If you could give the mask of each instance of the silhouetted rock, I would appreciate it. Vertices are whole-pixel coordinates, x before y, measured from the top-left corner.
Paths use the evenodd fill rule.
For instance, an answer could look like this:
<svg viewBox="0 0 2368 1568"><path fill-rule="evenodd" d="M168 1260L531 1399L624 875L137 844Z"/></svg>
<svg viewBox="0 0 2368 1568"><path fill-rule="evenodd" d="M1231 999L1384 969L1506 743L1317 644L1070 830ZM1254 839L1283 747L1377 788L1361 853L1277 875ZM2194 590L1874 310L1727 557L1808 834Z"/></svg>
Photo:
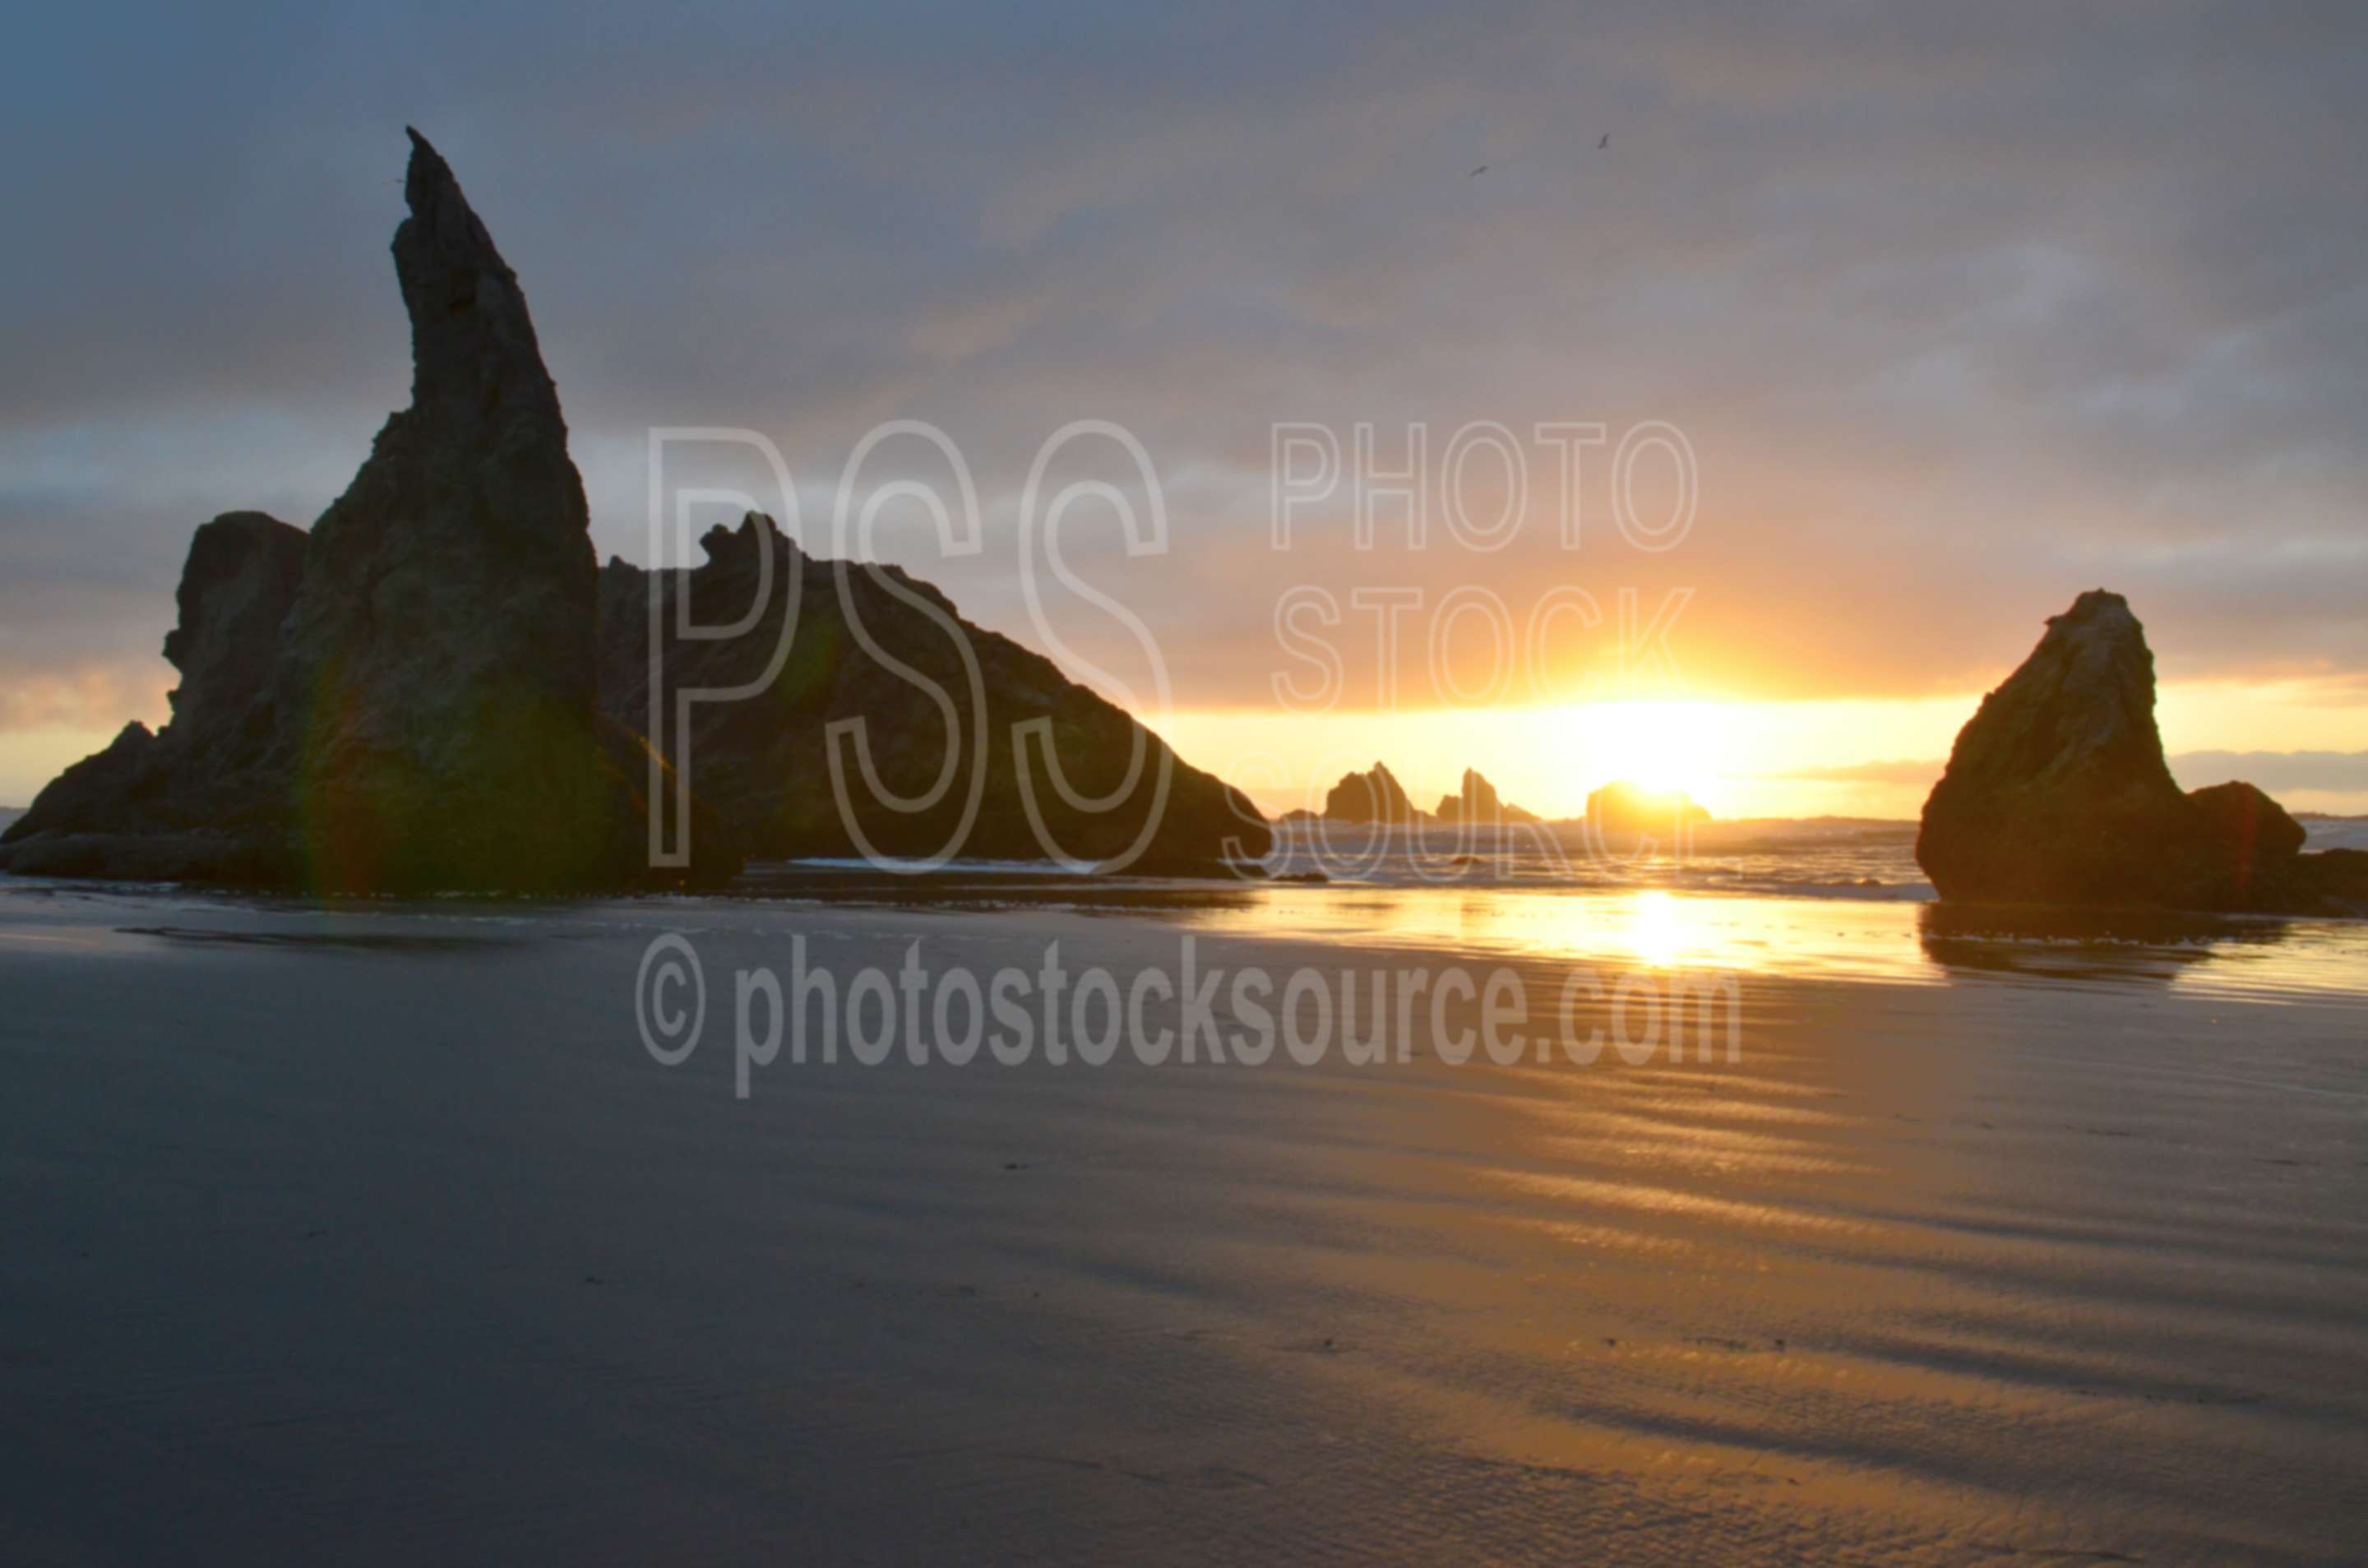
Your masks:
<svg viewBox="0 0 2368 1568"><path fill-rule="evenodd" d="M2368 850L2339 848L2297 857L2288 874L2289 886L2301 897L2355 915L2368 914Z"/></svg>
<svg viewBox="0 0 2368 1568"><path fill-rule="evenodd" d="M2305 830L2277 802L2250 783L2230 782L2190 791L2183 799L2195 834L2194 861L2207 907L2251 908L2264 901L2287 903L2286 874L2307 838Z"/></svg>
<svg viewBox="0 0 2368 1568"><path fill-rule="evenodd" d="M135 822L150 813L143 809L163 776L154 764L159 738L142 722L128 722L108 747L68 767L36 796L31 806L0 835L0 868L29 871L36 869L22 863L29 854L54 861L63 840L103 830L111 824ZM38 843L50 845L45 852L31 851L28 846Z"/></svg>
<svg viewBox="0 0 2368 1568"><path fill-rule="evenodd" d="M158 735L133 724L105 751L66 770L7 831L0 865L18 870L290 883L355 891L571 891L721 877L740 865L740 829L763 854L1067 856L1146 872L1206 872L1269 852L1268 824L1245 797L1178 760L1128 716L1013 642L962 623L941 594L893 570L814 562L800 592L796 640L768 680L788 598L777 596L746 635L714 641L666 635L665 693L757 682L748 700L698 705L686 747L722 814L694 803L689 877L649 868L647 792L672 805L676 776L636 731L649 717L649 595L693 603L701 628L740 619L756 597L757 524L712 535L707 566L653 577L620 563L603 579L588 543L585 496L522 292L441 157L413 131L404 221L392 247L413 335L413 403L389 418L353 483L307 535L251 513L216 519L193 542L168 654L185 672L173 722ZM962 735L951 769L937 692L971 695L962 645L975 653L986 733ZM865 727L841 791L825 734L839 725ZM927 802L908 812L881 804L874 791ZM985 773L972 812L971 760Z"/></svg>
<svg viewBox="0 0 2368 1568"><path fill-rule="evenodd" d="M1948 767L1926 801L1917 847L1918 858L1942 897L2002 902L2145 902L2160 892L2162 851L2185 824L2182 797L2169 773L2153 719L2155 673L2142 629L2123 597L2099 590L2081 595L2067 613L2049 619L2046 634L2021 665L1983 701L1954 744Z"/></svg>
<svg viewBox="0 0 2368 1568"><path fill-rule="evenodd" d="M694 703L689 743L668 732L658 736L705 800L759 858L859 855L1040 858L1051 853L1144 874L1219 874L1269 853L1272 835L1263 816L1241 793L1184 763L1124 711L1065 677L1049 659L963 620L941 591L894 567L808 558L768 519L751 513L737 530L711 529L700 568L653 573L614 559L601 572L600 687L605 710L620 725L650 723L652 592L660 594L666 724L678 691L758 688L729 701ZM733 627L757 605L769 546L774 583L754 624L731 638L682 639L677 614L686 596L693 627ZM779 670L768 670L780 649L793 574L797 620ZM841 790L834 785L832 729L860 724L839 744ZM974 701L986 712L984 756L979 749ZM976 693L960 651L966 644L976 659ZM893 810L882 796L925 803L911 812ZM974 768L983 768L969 822ZM1045 737L1015 739L1015 726Z"/></svg>
<svg viewBox="0 0 2368 1568"><path fill-rule="evenodd" d="M1956 739L1947 770L1927 801L1917 845L1918 858L1942 898L1993 903L2154 904L2197 910L2305 908L2320 903L2345 877L2344 866L2323 856L2298 857L2305 831L2274 801L2248 784L2230 783L2183 794L2170 775L2154 720L2154 664L2141 626L2122 597L2100 589L2081 594L2067 612L2053 618L2034 652L1982 705Z"/></svg>
<svg viewBox="0 0 2368 1568"><path fill-rule="evenodd" d="M404 191L410 211L393 246L414 341L413 406L390 417L354 482L306 536L257 514L231 514L199 530L179 588L180 622L165 651L185 675L173 722L156 737L137 726L54 782L9 832L9 869L307 883L326 889L563 891L630 885L646 877L645 751L638 738L605 722L596 694L597 575L580 481L566 451L565 429L518 286L439 155L416 131ZM710 834L714 872L730 870L728 836Z"/></svg>
<svg viewBox="0 0 2368 1568"><path fill-rule="evenodd" d="M625 885L646 870L645 754L631 733L604 723L597 700L598 574L581 482L566 450L566 429L518 284L442 159L416 131L404 193L410 211L392 247L413 332L413 405L389 418L355 482L315 524L308 577L287 630L281 688L307 839L318 877L341 887L564 890Z"/></svg>
<svg viewBox="0 0 2368 1568"><path fill-rule="evenodd" d="M1466 769L1458 792L1442 796L1433 814L1443 821L1460 821L1468 812L1474 820L1492 822L1499 818L1502 803L1496 787L1474 770Z"/></svg>
<svg viewBox="0 0 2368 1568"><path fill-rule="evenodd" d="M302 585L310 540L305 531L258 512L224 513L196 530L176 592L178 625L165 639L163 655L182 673L182 684L169 698L174 715L166 730L174 744L230 753L251 759L268 744L273 726L271 695L282 628Z"/></svg>
<svg viewBox="0 0 2368 1568"><path fill-rule="evenodd" d="M1433 815L1442 824L1468 824L1474 826L1496 827L1519 824L1534 825L1543 822L1536 814L1503 801L1495 786L1475 769L1465 769L1459 792L1442 796Z"/></svg>
<svg viewBox="0 0 2368 1568"><path fill-rule="evenodd" d="M1711 813L1680 790L1655 790L1631 780L1613 780L1588 794L1585 817L1590 831L1600 837L1606 835L1650 835L1668 841L1711 818Z"/></svg>
<svg viewBox="0 0 2368 1568"><path fill-rule="evenodd" d="M0 840L0 865L21 873L252 882L291 881L295 869L286 777L269 760L278 725L273 693L279 637L302 578L308 544L304 532L257 512L224 514L196 530L176 594L180 624L165 640L164 653L184 677L169 699L175 716L158 734L129 723L107 749L66 768Z"/></svg>
<svg viewBox="0 0 2368 1568"><path fill-rule="evenodd" d="M1386 766L1377 761L1369 771L1348 773L1327 791L1322 815L1328 821L1349 824L1383 824L1409 825L1424 819Z"/></svg>

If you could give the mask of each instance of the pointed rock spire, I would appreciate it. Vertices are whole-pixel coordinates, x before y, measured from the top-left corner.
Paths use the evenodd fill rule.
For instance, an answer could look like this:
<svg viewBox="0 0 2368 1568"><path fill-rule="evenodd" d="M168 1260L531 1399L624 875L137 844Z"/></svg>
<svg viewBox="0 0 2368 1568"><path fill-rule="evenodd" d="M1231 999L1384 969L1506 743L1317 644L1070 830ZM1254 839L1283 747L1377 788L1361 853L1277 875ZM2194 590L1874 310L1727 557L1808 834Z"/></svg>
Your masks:
<svg viewBox="0 0 2368 1568"><path fill-rule="evenodd" d="M397 228L393 254L413 332L415 411L428 418L543 417L564 432L555 388L544 365L519 282L462 192L449 165L419 131L406 127L412 148L404 185L410 216Z"/></svg>
<svg viewBox="0 0 2368 1568"><path fill-rule="evenodd" d="M596 705L597 575L583 489L519 284L436 150L414 130L404 193L410 210L392 244L397 277L412 324L414 405L389 417L352 483L306 535L260 514L227 514L197 532L179 592L180 620L165 653L184 673L172 723L156 737L138 726L53 783L9 831L0 867L58 873L306 885L331 892L581 891L681 880L649 864L645 790L661 770L642 737L603 717ZM739 860L720 827L695 842L693 877L728 876Z"/></svg>
<svg viewBox="0 0 2368 1568"><path fill-rule="evenodd" d="M410 210L391 247L414 338L414 406L390 417L351 485L314 525L303 588L283 640L280 710L320 880L337 887L561 887L616 881L624 845L637 840L613 760L604 755L593 689L597 570L582 486L519 284L438 152L414 130L404 192Z"/></svg>

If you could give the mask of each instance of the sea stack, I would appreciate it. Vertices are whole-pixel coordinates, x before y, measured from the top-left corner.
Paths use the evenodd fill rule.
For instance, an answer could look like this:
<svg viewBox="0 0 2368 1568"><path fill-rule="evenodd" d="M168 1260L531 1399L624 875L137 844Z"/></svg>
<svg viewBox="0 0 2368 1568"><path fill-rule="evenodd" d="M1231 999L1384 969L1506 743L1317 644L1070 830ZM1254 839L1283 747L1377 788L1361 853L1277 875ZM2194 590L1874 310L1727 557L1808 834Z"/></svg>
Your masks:
<svg viewBox="0 0 2368 1568"><path fill-rule="evenodd" d="M62 774L8 831L0 866L20 872L176 878L354 892L567 892L633 886L648 881L645 745L602 717L596 700L597 573L581 482L566 450L566 428L517 280L438 153L415 131L393 258L414 339L413 406L390 417L350 486L307 534L257 513L228 514L198 530L178 588L179 624L165 649L183 675L172 722L156 736L133 724L106 751ZM726 875L737 865L723 835L708 833L699 873Z"/></svg>
<svg viewBox="0 0 2368 1568"><path fill-rule="evenodd" d="M1377 760L1369 771L1348 773L1327 791L1322 816L1330 821L1349 824L1417 824L1425 818L1384 764Z"/></svg>
<svg viewBox="0 0 2368 1568"><path fill-rule="evenodd" d="M662 640L658 715L672 714L682 690L744 690L743 699L693 705L689 733L663 733L662 743L749 854L767 858L875 855L921 862L941 855L1034 860L1053 857L1143 874L1246 876L1272 846L1269 824L1245 795L1184 762L1133 716L1066 676L1047 658L963 619L943 592L894 566L808 557L766 516L749 513L735 530L717 526L702 539L703 565L652 572L615 559L600 572L599 686L608 714L620 728L651 723L653 595ZM697 627L746 624L736 636L684 638L677 631L685 599ZM793 634L783 648L784 618L795 609ZM844 778L832 778L835 748Z"/></svg>
<svg viewBox="0 0 2368 1568"><path fill-rule="evenodd" d="M635 788L646 763L602 724L596 701L597 569L582 483L567 451L565 425L518 283L442 157L415 130L404 192L409 212L392 245L413 337L413 404L389 418L353 483L314 525L307 578L286 632L279 697L305 840L318 878L338 888L562 890L618 884L645 859L645 828Z"/></svg>
<svg viewBox="0 0 2368 1568"><path fill-rule="evenodd" d="M1468 768L1463 774L1459 792L1442 796L1433 814L1440 823L1487 828L1539 824L1543 821L1532 812L1504 801L1495 785L1475 769Z"/></svg>
<svg viewBox="0 0 2368 1568"><path fill-rule="evenodd" d="M1918 858L1942 898L1992 903L2140 903L2204 910L2312 909L2357 891L2358 867L2344 852L2300 857L2305 831L2277 803L2250 784L2230 783L2182 794L2168 767L2155 720L2156 672L2143 628L2123 596L2099 589L2081 594L2066 612L2049 619L2045 634L2020 667L1987 698L1956 739L1946 771L1925 804L1917 846Z"/></svg>
<svg viewBox="0 0 2368 1568"><path fill-rule="evenodd" d="M1475 769L1467 768L1463 773L1458 792L1441 797L1433 815L1443 823L1467 822L1475 825L1501 825L1505 808L1496 787Z"/></svg>
<svg viewBox="0 0 2368 1568"><path fill-rule="evenodd" d="M355 892L595 892L729 878L743 855L1045 858L1155 874L1252 875L1272 842L1268 823L1244 795L1183 762L1130 715L1062 675L1049 660L962 620L943 593L889 566L805 561L765 517L711 533L698 571L598 567L560 404L518 281L438 152L414 131L393 262L413 332L412 405L389 417L353 483L306 533L254 512L217 517L192 542L166 653L185 676L164 732L129 725L108 749L67 769L0 838L0 868L24 873L181 880ZM671 803L673 765L646 741L654 652L662 655L660 711L686 691L748 687L746 700L698 705L689 733L663 738L698 776L687 868L653 868L648 800L654 773ZM750 619L743 636L650 638L652 601L696 603L701 628ZM980 722L950 735L937 699L976 680ZM801 593L758 598L765 560L804 567ZM836 751L831 736L863 728L863 753ZM861 771L844 789L833 756Z"/></svg>

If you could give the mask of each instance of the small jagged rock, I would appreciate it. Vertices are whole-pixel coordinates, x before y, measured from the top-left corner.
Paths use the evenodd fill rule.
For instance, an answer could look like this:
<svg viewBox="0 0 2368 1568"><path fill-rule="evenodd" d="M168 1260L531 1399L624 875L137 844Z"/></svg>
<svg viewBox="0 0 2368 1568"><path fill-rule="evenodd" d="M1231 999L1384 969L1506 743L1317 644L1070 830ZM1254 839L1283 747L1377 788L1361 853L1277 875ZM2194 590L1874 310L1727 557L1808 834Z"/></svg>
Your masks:
<svg viewBox="0 0 2368 1568"><path fill-rule="evenodd" d="M1335 823L1361 824L1417 824L1427 816L1417 810L1386 765L1377 760L1370 770L1347 774L1327 791L1322 816Z"/></svg>
<svg viewBox="0 0 2368 1568"><path fill-rule="evenodd" d="M1441 824L1465 824L1480 827L1499 827L1508 825L1535 825L1543 820L1525 809L1503 801L1496 787L1475 769L1468 768L1463 773L1458 793L1442 796L1433 814Z"/></svg>
<svg viewBox="0 0 2368 1568"><path fill-rule="evenodd" d="M285 778L269 760L278 723L273 691L279 635L301 583L308 542L303 531L258 512L224 514L198 528L176 592L180 620L163 650L183 678L168 698L174 717L154 735L140 723L128 724L108 748L64 769L0 839L0 865L17 873L256 883L286 882L296 874Z"/></svg>
<svg viewBox="0 0 2368 1568"><path fill-rule="evenodd" d="M2290 885L2299 897L2315 902L2318 907L2356 915L2368 915L2368 850L2338 848L2296 857L2289 876Z"/></svg>

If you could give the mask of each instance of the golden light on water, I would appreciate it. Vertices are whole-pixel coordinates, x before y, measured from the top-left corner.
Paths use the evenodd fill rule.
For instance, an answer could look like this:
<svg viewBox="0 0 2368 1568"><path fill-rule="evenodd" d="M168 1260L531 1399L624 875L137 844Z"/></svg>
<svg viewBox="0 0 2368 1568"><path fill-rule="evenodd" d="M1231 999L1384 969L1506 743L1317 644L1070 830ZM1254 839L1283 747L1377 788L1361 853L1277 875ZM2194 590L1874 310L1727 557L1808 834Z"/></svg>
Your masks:
<svg viewBox="0 0 2368 1568"><path fill-rule="evenodd" d="M1337 887L1313 889L1267 887L1243 902L1195 911L1187 916L1206 929L1246 936L1317 939L1342 947L1494 952L1507 957L1639 969L1871 976L1929 981L1938 976L1921 944L1918 903L1901 901L1739 898L1649 889L1597 891L1577 897L1559 888Z"/></svg>
<svg viewBox="0 0 2368 1568"><path fill-rule="evenodd" d="M1933 984L1976 980L2053 985L2147 983L2187 992L2260 997L2356 992L2357 949L2343 922L2247 923L2169 915L2100 925L2094 913L2060 912L1997 920L1907 899L1746 896L1656 889L1479 888L1337 885L1315 888L1262 886L1236 900L1178 912L1207 933L1315 943L1334 953L1389 951L1495 957L1515 965L1587 966L1607 980L1629 971Z"/></svg>

